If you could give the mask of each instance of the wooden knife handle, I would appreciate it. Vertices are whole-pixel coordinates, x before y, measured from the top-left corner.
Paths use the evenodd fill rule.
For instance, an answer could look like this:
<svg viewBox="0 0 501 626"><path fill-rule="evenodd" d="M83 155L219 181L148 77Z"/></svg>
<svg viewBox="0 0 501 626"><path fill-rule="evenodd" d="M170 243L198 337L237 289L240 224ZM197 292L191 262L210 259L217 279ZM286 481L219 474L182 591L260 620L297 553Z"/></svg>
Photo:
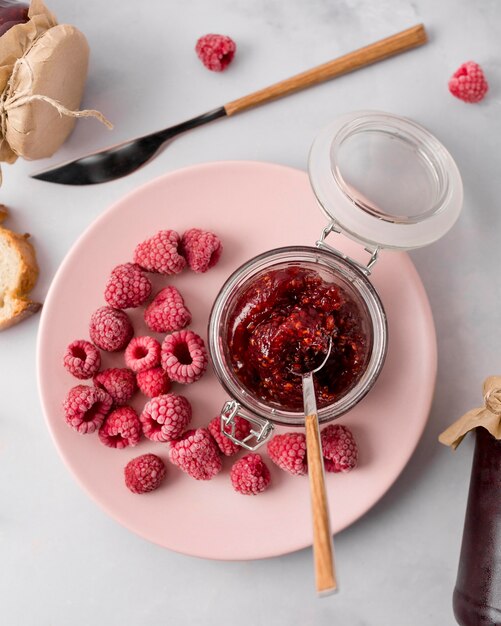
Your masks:
<svg viewBox="0 0 501 626"><path fill-rule="evenodd" d="M248 109L317 84L338 76L355 70L421 45L427 42L427 35L423 24L419 24L408 29L364 47L326 63L226 104L224 107L228 116Z"/></svg>
<svg viewBox="0 0 501 626"><path fill-rule="evenodd" d="M337 587L334 565L333 543L327 504L321 443L317 416L313 414L305 417L307 452L313 523L313 548L316 584L317 593L324 595L335 591Z"/></svg>

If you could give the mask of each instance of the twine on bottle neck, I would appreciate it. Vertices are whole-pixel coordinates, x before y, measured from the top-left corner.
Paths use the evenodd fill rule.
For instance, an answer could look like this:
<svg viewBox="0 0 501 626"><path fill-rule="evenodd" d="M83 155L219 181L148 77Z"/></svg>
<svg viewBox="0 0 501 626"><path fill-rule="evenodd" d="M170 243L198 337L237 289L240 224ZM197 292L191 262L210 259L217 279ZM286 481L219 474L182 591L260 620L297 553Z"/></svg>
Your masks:
<svg viewBox="0 0 501 626"><path fill-rule="evenodd" d="M466 434L471 430L481 427L485 428L496 439L501 440L501 376L490 376L485 380L483 388L484 406L469 411L445 430L439 437L439 441L445 445L451 446L454 450L459 445Z"/></svg>

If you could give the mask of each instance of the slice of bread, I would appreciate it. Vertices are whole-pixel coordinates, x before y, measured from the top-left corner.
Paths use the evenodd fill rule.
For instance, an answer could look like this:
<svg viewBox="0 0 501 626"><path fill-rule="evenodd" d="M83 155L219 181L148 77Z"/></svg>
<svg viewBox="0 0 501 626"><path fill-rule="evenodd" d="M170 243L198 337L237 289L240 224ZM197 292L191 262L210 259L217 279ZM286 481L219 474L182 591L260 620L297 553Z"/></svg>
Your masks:
<svg viewBox="0 0 501 626"><path fill-rule="evenodd" d="M39 271L34 248L28 240L29 234L21 235L0 226L0 330L10 327L36 312L41 308L41 304L30 300L27 295L33 288L37 280ZM0 224L7 217L8 211L4 206L0 204Z"/></svg>

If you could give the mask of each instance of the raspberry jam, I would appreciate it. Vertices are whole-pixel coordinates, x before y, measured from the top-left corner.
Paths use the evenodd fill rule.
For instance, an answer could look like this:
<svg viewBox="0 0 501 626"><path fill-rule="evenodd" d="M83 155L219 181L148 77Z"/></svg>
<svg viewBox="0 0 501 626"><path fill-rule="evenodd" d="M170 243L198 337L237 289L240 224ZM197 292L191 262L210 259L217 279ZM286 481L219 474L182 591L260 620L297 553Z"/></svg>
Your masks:
<svg viewBox="0 0 501 626"><path fill-rule="evenodd" d="M316 395L319 408L336 402L355 386L365 372L371 352L369 333L365 320L367 316L348 291L334 282L328 282L315 270L295 265L263 272L242 292L234 307L228 325L227 344L235 374L245 388L265 402L290 411L301 410L303 405L301 373L315 369L327 355L330 339L332 343L330 356L324 366L315 376Z"/></svg>
<svg viewBox="0 0 501 626"><path fill-rule="evenodd" d="M235 270L223 284L214 302L209 321L209 348L213 370L229 396L221 410L222 429L228 427L232 440L253 451L268 438L275 424L290 426L304 426L304 412L301 374L319 367L331 349L322 370L314 374L317 399L319 423L326 423L345 413L357 404L373 386L384 363L387 345L387 323L382 303L365 273L345 256L330 248L303 246L292 246L273 249L254 257ZM250 422L252 428L244 442L237 434L238 416Z"/></svg>
<svg viewBox="0 0 501 626"><path fill-rule="evenodd" d="M10 0L0 0L0 36L7 32L9 29L18 24L25 23L28 21L28 14L29 8L27 4L14 2Z"/></svg>

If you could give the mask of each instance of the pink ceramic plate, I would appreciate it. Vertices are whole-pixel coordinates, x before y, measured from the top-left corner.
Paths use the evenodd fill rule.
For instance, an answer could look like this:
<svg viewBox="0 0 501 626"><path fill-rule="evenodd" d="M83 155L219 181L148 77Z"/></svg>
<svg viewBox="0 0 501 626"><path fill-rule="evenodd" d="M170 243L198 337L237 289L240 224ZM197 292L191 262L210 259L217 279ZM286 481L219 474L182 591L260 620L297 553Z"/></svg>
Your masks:
<svg viewBox="0 0 501 626"><path fill-rule="evenodd" d="M40 392L49 430L64 461L90 496L119 522L146 539L182 553L216 559L254 559L283 554L312 544L308 478L289 476L271 464L273 487L257 497L245 497L233 492L229 479L230 458L224 460L224 470L210 482L197 482L169 464L166 481L158 491L143 496L133 495L124 487L123 468L130 458L151 451L167 459L167 445L144 440L134 449L116 450L103 447L96 435L81 436L66 425L60 407L69 388L78 383L62 367L62 354L70 340L87 337L90 314L103 303L103 287L113 266L131 260L134 245L161 229L175 229L181 233L192 226L216 231L225 245L221 262L203 276L186 271L173 278L155 277L157 287L171 282L179 288L193 314L193 329L205 336L210 306L226 277L243 262L266 249L293 244L313 245L325 224L304 172L273 164L246 162L207 163L170 173L133 192L102 215L77 242L58 271L44 305L38 344L38 368ZM409 459L421 435L428 416L436 373L436 345L433 321L427 297L415 268L406 254L389 252L382 255L374 270L372 279L382 298L389 320L389 352L379 381L360 405L339 420L353 429L360 447L360 465L352 474L327 476L333 532L340 532L369 510L395 481ZM175 390L186 395L194 407L194 426L201 426L217 415L227 396L210 370L199 383ZM334 236L334 245L361 260L367 254L349 240ZM131 313L136 333L146 332L139 310ZM124 356L103 354L105 367L121 363ZM140 394L134 405L140 409L145 400Z"/></svg>

